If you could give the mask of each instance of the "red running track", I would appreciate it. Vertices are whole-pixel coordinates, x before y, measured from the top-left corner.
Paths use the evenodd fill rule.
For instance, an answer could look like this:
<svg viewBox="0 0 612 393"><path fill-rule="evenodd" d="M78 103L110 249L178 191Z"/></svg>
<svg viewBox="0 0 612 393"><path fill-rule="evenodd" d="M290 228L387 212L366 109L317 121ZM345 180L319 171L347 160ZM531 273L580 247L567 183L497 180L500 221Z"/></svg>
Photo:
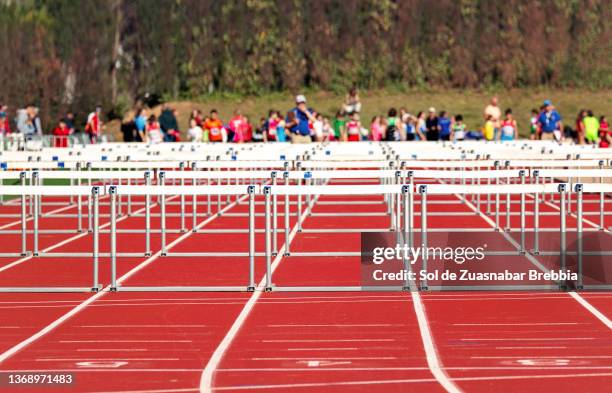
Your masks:
<svg viewBox="0 0 612 393"><path fill-rule="evenodd" d="M605 324L612 316L612 294L603 292L580 295L581 299L603 315L599 317L569 293L285 293L133 293L65 294L0 294L2 354L61 318L49 331L15 351L0 364L2 370L62 370L75 373L77 384L68 388L44 391L114 392L139 391L245 391L297 392L492 391L605 391L612 374L610 326ZM121 258L119 275L139 266L125 281L125 285L196 285L244 283L246 261L239 258L211 260L155 258L142 265L144 258ZM384 212L384 204L344 205L323 204L335 198L321 198L303 224L306 231L295 233L290 250L359 250L359 233L341 232L341 228L387 228L390 222L387 216L320 216L316 213ZM359 264L353 257L326 258L290 257L275 260L274 282L279 285L359 285ZM64 281L86 278L88 272L64 265L65 261L32 259L0 274L1 283L28 284L42 272L60 271ZM490 228L490 224L468 204L444 203L429 205L429 212L465 212L460 218L442 215L429 217L429 227ZM247 248L243 235L188 235L176 244L175 251L232 250ZM247 218L225 215L207 222L205 228L244 228ZM119 241L126 249L141 249L140 235L122 234ZM83 250L90 244L86 238L61 247L66 250ZM542 216L542 227L558 228L558 217ZM142 225L138 218L127 218L122 223L127 229ZM263 260L257 258L257 278L263 277ZM307 232L313 228L337 229L336 233ZM245 204L228 208L230 212L246 212ZM263 249L263 236L257 235L257 249ZM178 227L178 218L171 218L168 227ZM102 261L102 271L108 271L108 261ZM108 285L108 272L100 278ZM543 209L554 213L554 204ZM375 198L351 198L376 202Z"/></svg>

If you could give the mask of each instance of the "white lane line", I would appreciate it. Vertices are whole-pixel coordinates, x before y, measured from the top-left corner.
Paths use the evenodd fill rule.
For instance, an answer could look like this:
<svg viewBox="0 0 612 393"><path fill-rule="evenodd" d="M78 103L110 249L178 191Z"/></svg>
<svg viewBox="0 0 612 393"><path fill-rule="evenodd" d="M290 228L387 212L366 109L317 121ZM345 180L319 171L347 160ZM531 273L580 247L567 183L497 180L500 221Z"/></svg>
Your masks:
<svg viewBox="0 0 612 393"><path fill-rule="evenodd" d="M256 289L248 300L221 342L216 348L202 372L199 389L201 393L211 393L213 389L212 385L214 373L225 353L231 344L260 297L263 291ZM315 205L314 204L319 197L315 197L310 205L304 211L292 229L286 242L290 243L297 234L299 221L304 221L309 213L310 207ZM274 272L279 264L287 247L287 243L284 243L280 248L277 255L272 262L271 271ZM259 289L265 286L267 274L264 276L258 284Z"/></svg>
<svg viewBox="0 0 612 393"><path fill-rule="evenodd" d="M398 357L317 357L313 359L307 359L310 360L396 360ZM272 357L268 358L251 358L247 360L260 361L281 361L306 360L302 357Z"/></svg>
<svg viewBox="0 0 612 393"><path fill-rule="evenodd" d="M333 348L288 348L287 351L333 351L352 350L357 350L360 348L348 347L341 348L335 347L331 347Z"/></svg>
<svg viewBox="0 0 612 393"><path fill-rule="evenodd" d="M336 339L338 340L332 339L277 339L261 340L261 342L276 343L309 343L332 342L391 342L398 341L395 339L371 339L366 338L362 339Z"/></svg>
<svg viewBox="0 0 612 393"><path fill-rule="evenodd" d="M612 321L592 305L578 293L574 291L571 291L567 293L570 296L604 324L608 329L612 329ZM482 218L486 221L495 229L495 222L493 221L478 209L467 199L463 199L460 195L456 194L456 197L464 201L467 206L468 206ZM545 268L531 254L528 253L524 256L543 271L549 270ZM559 210L555 205L545 202L549 205ZM503 234L507 239L512 240L507 234ZM593 224L584 219L582 220L588 223Z"/></svg>
<svg viewBox="0 0 612 393"><path fill-rule="evenodd" d="M612 329L612 321L579 294L573 291L568 293L574 299L592 314L603 323L609 328L607 329Z"/></svg>
<svg viewBox="0 0 612 393"><path fill-rule="evenodd" d="M453 323L454 326L546 326L567 325L582 325L590 323L570 322L544 322L542 323Z"/></svg>
<svg viewBox="0 0 612 393"><path fill-rule="evenodd" d="M543 350L550 349L567 349L567 347L565 346L505 346L503 347L495 347L495 349L503 350L514 349L545 349Z"/></svg>
<svg viewBox="0 0 612 393"><path fill-rule="evenodd" d="M435 382L435 379L427 378L419 379L406 379L384 380L354 381L327 382L315 383L288 384L268 385L250 385L231 386L215 388L214 391L241 390L254 390L292 388L319 388L339 386L381 385L396 384L422 383ZM584 377L590 378L595 377L607 377L612 376L612 373L591 373L587 374L555 374L533 375L492 376L476 377L466 377L452 378L453 381L484 381L507 380L519 380L535 378L540 379L552 379L557 378L562 379ZM123 391L113 393L143 393L146 391ZM163 393L160 391L148 391L150 392Z"/></svg>
<svg viewBox="0 0 612 393"><path fill-rule="evenodd" d="M403 326L407 326L404 324L271 324L266 327L279 327L283 328L288 327L384 327Z"/></svg>
<svg viewBox="0 0 612 393"><path fill-rule="evenodd" d="M106 340L60 340L59 343L192 343L192 340L110 340L104 339Z"/></svg>
<svg viewBox="0 0 612 393"><path fill-rule="evenodd" d="M115 352L144 352L149 350L145 348L78 348L77 347L76 352L100 352L104 351Z"/></svg>
<svg viewBox="0 0 612 393"><path fill-rule="evenodd" d="M58 327L91 304L96 300L104 296L109 292L110 286L107 286L104 290L100 291L88 298L71 310L46 326L33 335L10 348L0 355L0 363L11 357L27 346L43 337ZM119 284L126 280L161 256L161 249L144 261L139 264L117 279L117 283ZM195 232L188 231L167 245L168 250L172 248L179 243L193 234ZM197 229L201 228L220 216L217 213L198 224ZM238 202L232 202L220 211L224 212L235 206ZM239 199L244 200L246 196Z"/></svg>
<svg viewBox="0 0 612 393"><path fill-rule="evenodd" d="M115 357L111 358L43 358L35 359L36 362L53 362L68 361L72 362L91 361L178 361L183 359L175 358L118 358Z"/></svg>
<svg viewBox="0 0 612 393"><path fill-rule="evenodd" d="M207 325L194 324L182 325L171 324L167 325L147 324L143 325L133 324L128 325L80 325L75 327L82 328L203 328L209 326Z"/></svg>
<svg viewBox="0 0 612 393"><path fill-rule="evenodd" d="M525 337L520 338L461 338L460 341L559 341L580 340L578 341L587 340L595 340L595 337L557 337L553 338L549 337L541 338Z"/></svg>
<svg viewBox="0 0 612 393"><path fill-rule="evenodd" d="M565 359L608 359L612 358L612 355L562 355L564 356L556 355L538 355L534 356L523 355L519 356L472 356L469 358L476 359L508 359L510 358L523 359L527 358L532 359L556 359L560 358Z"/></svg>
<svg viewBox="0 0 612 393"><path fill-rule="evenodd" d="M413 302L414 309L419 327L421 337L426 356L427 363L430 370L436 381L449 393L458 393L462 391L449 377L443 367L438 354L432 335L426 314L424 305L421 299L419 292L415 290L411 290L411 294Z"/></svg>

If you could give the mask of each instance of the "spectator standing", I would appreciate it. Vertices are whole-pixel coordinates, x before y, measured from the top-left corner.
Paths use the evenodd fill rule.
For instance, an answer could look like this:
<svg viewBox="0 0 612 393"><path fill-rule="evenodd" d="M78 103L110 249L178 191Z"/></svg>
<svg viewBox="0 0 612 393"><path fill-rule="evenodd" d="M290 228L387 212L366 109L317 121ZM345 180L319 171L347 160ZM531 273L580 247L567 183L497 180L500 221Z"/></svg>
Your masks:
<svg viewBox="0 0 612 393"><path fill-rule="evenodd" d="M353 86L348 92L345 98L343 106L344 113L350 116L355 113L360 113L361 109L361 104L357 88Z"/></svg>
<svg viewBox="0 0 612 393"><path fill-rule="evenodd" d="M534 140L539 139L539 131L538 120L539 114L538 110L534 108L531 112L530 125L530 140Z"/></svg>
<svg viewBox="0 0 612 393"><path fill-rule="evenodd" d="M398 116L397 110L394 108L390 108L388 112L388 116L386 120L385 135L385 141L402 141L402 135L401 131L402 125L401 120Z"/></svg>
<svg viewBox="0 0 612 393"><path fill-rule="evenodd" d="M439 133L439 139L445 141L450 141L452 122L448 116L446 111L441 111L438 119Z"/></svg>
<svg viewBox="0 0 612 393"><path fill-rule="evenodd" d="M359 120L359 116L356 112L351 115L351 119L346 125L347 140L350 142L357 142L361 140L361 124Z"/></svg>
<svg viewBox="0 0 612 393"><path fill-rule="evenodd" d="M37 118L36 107L32 104L28 104L25 108L18 110L17 115L17 131L22 135L24 139L31 139L35 136L42 136L42 128L34 123Z"/></svg>
<svg viewBox="0 0 612 393"><path fill-rule="evenodd" d="M599 128L600 148L609 148L612 144L612 134L610 129L609 124L605 116L601 116L599 120L600 126Z"/></svg>
<svg viewBox="0 0 612 393"><path fill-rule="evenodd" d="M486 122L488 116L490 116L490 120L494 129L494 138L496 137L501 123L501 110L499 106L499 101L497 96L493 96L489 104L485 107L483 116Z"/></svg>
<svg viewBox="0 0 612 393"><path fill-rule="evenodd" d="M510 108L505 111L505 118L502 122L499 134L499 141L510 141L518 139L518 126L516 121L513 117L512 111Z"/></svg>
<svg viewBox="0 0 612 393"><path fill-rule="evenodd" d="M466 136L466 126L464 122L463 121L463 117L461 114L457 114L454 119L452 127L451 136L451 140L456 141L461 141L465 140Z"/></svg>
<svg viewBox="0 0 612 393"><path fill-rule="evenodd" d="M177 120L174 111L167 104L163 104L161 113L158 121L164 136L163 139L169 142L175 141L175 137L177 134L179 129Z"/></svg>
<svg viewBox="0 0 612 393"><path fill-rule="evenodd" d="M428 115L425 121L426 131L426 139L429 141L437 141L439 138L439 133L440 129L438 121L438 117L436 115L436 111L434 107L430 107L428 111Z"/></svg>
<svg viewBox="0 0 612 393"><path fill-rule="evenodd" d="M68 138L70 134L70 130L65 122L62 118L58 123L58 124L53 131L53 147L60 148L67 148L69 144L68 143Z"/></svg>
<svg viewBox="0 0 612 393"><path fill-rule="evenodd" d="M335 116L332 125L334 133L334 139L338 141L339 141L343 140L345 131L346 120L345 120L342 112L338 111Z"/></svg>
<svg viewBox="0 0 612 393"><path fill-rule="evenodd" d="M287 142L286 121L282 117L279 111L276 111L276 117L278 118L278 122L276 126L276 140L279 142Z"/></svg>
<svg viewBox="0 0 612 393"><path fill-rule="evenodd" d="M68 112L67 112L63 120L66 125L70 131L71 135L77 132L75 124L75 120L74 113L70 111Z"/></svg>
<svg viewBox="0 0 612 393"><path fill-rule="evenodd" d="M584 126L584 132L586 143L591 144L595 144L598 142L599 134L600 123L591 110L588 110L586 115L583 120Z"/></svg>
<svg viewBox="0 0 612 393"><path fill-rule="evenodd" d="M485 140L489 141L493 141L495 138L495 131L494 122L491 115L487 115L483 129L483 135Z"/></svg>
<svg viewBox="0 0 612 393"><path fill-rule="evenodd" d="M160 123L157 119L155 115L151 115L148 120L146 130L146 142L150 144L158 144L164 142L164 135Z"/></svg>
<svg viewBox="0 0 612 393"><path fill-rule="evenodd" d="M10 120L9 122L8 113L8 107L4 105L0 107L0 138L6 135L11 133Z"/></svg>
<svg viewBox="0 0 612 393"><path fill-rule="evenodd" d="M98 142L101 136L102 124L101 116L101 112L102 108L98 105L95 110L88 115L86 124L85 129L86 133L89 135L90 143L94 144Z"/></svg>
<svg viewBox="0 0 612 393"><path fill-rule="evenodd" d="M312 113L311 109L307 108L306 103L306 97L303 95L296 95L296 107L291 110L294 114L291 121L288 117L286 120L286 128L290 131L292 143L310 143L311 141L309 123L316 121Z"/></svg>
<svg viewBox="0 0 612 393"><path fill-rule="evenodd" d="M578 112L578 114L576 119L575 126L576 135L578 142L578 144L583 145L585 142L585 131L584 118L585 118L587 114L586 110L582 109Z"/></svg>
<svg viewBox="0 0 612 393"><path fill-rule="evenodd" d="M315 139L315 141L320 142L324 141L323 140L323 118L322 114L318 113L317 113L315 117L316 120L315 120L313 124L313 128Z"/></svg>
<svg viewBox="0 0 612 393"><path fill-rule="evenodd" d="M147 115L145 108L139 108L136 112L134 123L136 131L135 137L135 141L142 142L146 140Z"/></svg>
<svg viewBox="0 0 612 393"><path fill-rule="evenodd" d="M423 111L419 111L416 117L416 128L417 134L420 140L426 140L427 127L426 126L426 116L424 112Z"/></svg>
<svg viewBox="0 0 612 393"><path fill-rule="evenodd" d="M211 142L227 142L227 133L224 127L222 122L219 118L218 112L215 108L210 111L210 117L205 120L204 127L205 131L208 135L208 140Z"/></svg>
<svg viewBox="0 0 612 393"><path fill-rule="evenodd" d="M561 140L562 136L562 117L556 110L552 104L551 100L544 100L544 110L540 114L538 118L538 126L541 132L541 140Z"/></svg>
<svg viewBox="0 0 612 393"><path fill-rule="evenodd" d="M254 142L266 142L268 139L268 122L266 118L261 116L258 127L256 127L253 133L252 140Z"/></svg>
<svg viewBox="0 0 612 393"><path fill-rule="evenodd" d="M280 117L277 111L273 110L270 110L266 126L266 141L273 141L271 142L277 141L277 128L280 121Z"/></svg>
<svg viewBox="0 0 612 393"><path fill-rule="evenodd" d="M372 120L370 127L370 137L372 141L381 141L383 138L384 131L382 128L381 120L381 116L375 116Z"/></svg>
<svg viewBox="0 0 612 393"><path fill-rule="evenodd" d="M198 143L202 142L203 138L203 131L201 127L197 124L197 122L196 118L192 118L190 121L190 127L187 132L189 140L194 143Z"/></svg>

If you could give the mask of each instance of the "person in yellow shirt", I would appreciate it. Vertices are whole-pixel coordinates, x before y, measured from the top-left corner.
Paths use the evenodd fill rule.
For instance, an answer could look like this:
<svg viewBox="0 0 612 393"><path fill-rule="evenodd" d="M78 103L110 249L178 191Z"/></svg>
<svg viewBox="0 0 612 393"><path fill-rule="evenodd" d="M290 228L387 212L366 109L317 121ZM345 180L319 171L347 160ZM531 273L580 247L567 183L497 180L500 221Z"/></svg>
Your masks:
<svg viewBox="0 0 612 393"><path fill-rule="evenodd" d="M587 110L587 116L583 118L583 122L585 131L585 139L588 144L597 144L599 137L599 129L600 125L599 122L591 110Z"/></svg>
<svg viewBox="0 0 612 393"><path fill-rule="evenodd" d="M488 141L492 141L494 139L495 135L495 127L492 116L491 115L487 115L485 123L483 129L483 134L484 138Z"/></svg>

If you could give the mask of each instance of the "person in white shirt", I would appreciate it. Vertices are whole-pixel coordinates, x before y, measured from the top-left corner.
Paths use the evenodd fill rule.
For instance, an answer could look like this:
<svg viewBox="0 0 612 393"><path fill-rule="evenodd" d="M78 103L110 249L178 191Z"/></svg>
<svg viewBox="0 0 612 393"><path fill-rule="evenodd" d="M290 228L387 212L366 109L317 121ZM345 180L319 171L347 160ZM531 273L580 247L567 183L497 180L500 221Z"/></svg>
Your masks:
<svg viewBox="0 0 612 393"><path fill-rule="evenodd" d="M202 128L201 127L197 125L196 119L191 119L190 122L190 127L187 133L188 133L188 137L191 142L197 143L202 142L203 132Z"/></svg>

